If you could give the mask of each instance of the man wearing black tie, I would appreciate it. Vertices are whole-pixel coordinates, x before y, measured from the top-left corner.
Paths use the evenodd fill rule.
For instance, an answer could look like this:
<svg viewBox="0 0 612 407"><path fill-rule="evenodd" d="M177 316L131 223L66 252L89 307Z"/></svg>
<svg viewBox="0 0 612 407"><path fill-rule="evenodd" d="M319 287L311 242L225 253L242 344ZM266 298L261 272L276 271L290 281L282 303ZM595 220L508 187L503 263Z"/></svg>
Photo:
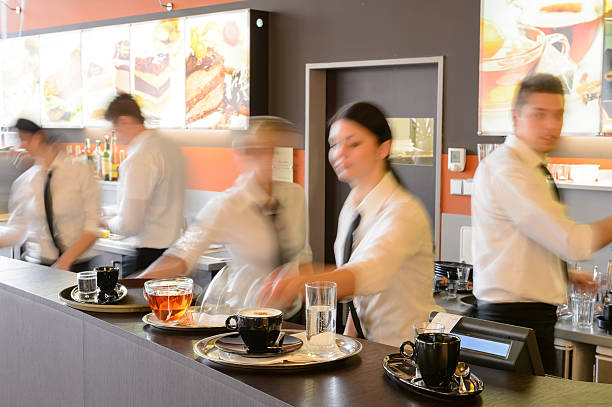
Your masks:
<svg viewBox="0 0 612 407"><path fill-rule="evenodd" d="M579 224L568 218L565 206L561 203L554 180L546 168L548 153L555 149L559 140L563 124L564 108L564 89L559 79L549 74L539 74L524 80L520 85L514 100L512 115L515 135L508 136L504 144L480 163L475 175L472 203L474 277L474 294L477 299L475 316L479 318L534 328L546 372L551 373L554 367L554 328L556 321L556 307L566 301L568 280L575 284L588 284L584 277L567 273L566 261L574 262L585 261L595 252L612 241L612 217L590 224Z"/></svg>
<svg viewBox="0 0 612 407"><path fill-rule="evenodd" d="M25 241L25 251L21 256L25 260L75 272L89 269L89 260L95 255L91 248L97 237L96 231L100 218L99 186L85 163L75 162L58 147L44 130L32 121L20 118L15 125L21 140L20 146L37 162L13 182L9 204L10 217L7 226L0 228L0 247L17 245Z"/></svg>

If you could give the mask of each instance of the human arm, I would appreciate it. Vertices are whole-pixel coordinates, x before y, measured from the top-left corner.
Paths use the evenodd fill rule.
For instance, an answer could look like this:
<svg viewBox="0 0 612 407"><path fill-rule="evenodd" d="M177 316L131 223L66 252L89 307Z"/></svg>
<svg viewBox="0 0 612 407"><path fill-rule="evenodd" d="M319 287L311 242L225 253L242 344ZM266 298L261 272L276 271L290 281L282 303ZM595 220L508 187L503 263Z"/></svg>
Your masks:
<svg viewBox="0 0 612 407"><path fill-rule="evenodd" d="M27 233L28 224L26 210L31 198L27 197L19 179L13 183L9 200L9 211L11 214L6 226L0 226L0 247L16 246L25 240Z"/></svg>
<svg viewBox="0 0 612 407"><path fill-rule="evenodd" d="M73 245L66 251L60 256L53 266L55 268L69 271L73 263L85 252L94 244L97 239L97 234L93 233L90 231L85 231L80 237L74 245Z"/></svg>
<svg viewBox="0 0 612 407"><path fill-rule="evenodd" d="M133 277L136 278L162 278L187 275L189 270L187 263L182 259L169 254L165 254L158 259L144 271Z"/></svg>
<svg viewBox="0 0 612 407"><path fill-rule="evenodd" d="M221 200L213 199L200 211L193 225L189 227L181 237L165 252L163 256L152 264L145 270L136 277L141 278L156 278L190 274L202 253L214 242L223 240L224 235L222 226L227 222L224 221L225 211L225 206Z"/></svg>

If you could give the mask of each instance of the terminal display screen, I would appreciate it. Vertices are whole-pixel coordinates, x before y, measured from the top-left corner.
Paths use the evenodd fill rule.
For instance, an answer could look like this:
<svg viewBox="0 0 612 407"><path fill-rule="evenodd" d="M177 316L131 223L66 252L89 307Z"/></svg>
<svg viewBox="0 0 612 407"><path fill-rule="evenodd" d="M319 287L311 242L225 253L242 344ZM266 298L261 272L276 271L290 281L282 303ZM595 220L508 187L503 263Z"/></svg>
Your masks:
<svg viewBox="0 0 612 407"><path fill-rule="evenodd" d="M453 333L453 334L461 338L461 349L467 349L479 352L493 355L505 358L507 358L509 351L510 347L510 343L500 342L494 341L481 338Z"/></svg>

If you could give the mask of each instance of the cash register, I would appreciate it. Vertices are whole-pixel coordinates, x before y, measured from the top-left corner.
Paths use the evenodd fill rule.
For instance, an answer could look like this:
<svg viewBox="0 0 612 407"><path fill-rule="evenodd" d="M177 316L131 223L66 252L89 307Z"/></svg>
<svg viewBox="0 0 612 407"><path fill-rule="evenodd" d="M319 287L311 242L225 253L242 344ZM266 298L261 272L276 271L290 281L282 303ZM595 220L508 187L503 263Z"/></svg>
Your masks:
<svg viewBox="0 0 612 407"><path fill-rule="evenodd" d="M538 348L534 330L527 328L468 317L462 317L452 329L451 333L460 337L461 343L460 360L472 364L496 369L505 370L534 375L544 375L544 370ZM433 311L430 316L430 320L438 313Z"/></svg>

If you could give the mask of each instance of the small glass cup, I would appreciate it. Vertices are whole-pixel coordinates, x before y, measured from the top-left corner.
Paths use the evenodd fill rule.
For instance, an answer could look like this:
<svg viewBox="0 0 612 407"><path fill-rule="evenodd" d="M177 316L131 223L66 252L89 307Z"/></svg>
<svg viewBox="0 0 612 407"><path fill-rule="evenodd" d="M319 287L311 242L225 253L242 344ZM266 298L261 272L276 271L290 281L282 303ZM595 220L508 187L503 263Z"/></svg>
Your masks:
<svg viewBox="0 0 612 407"><path fill-rule="evenodd" d="M91 300L95 299L97 290L97 273L93 271L86 271L77 273L77 280L78 292L81 299L86 300Z"/></svg>
<svg viewBox="0 0 612 407"><path fill-rule="evenodd" d="M570 172L571 166L568 164L558 164L557 175L556 179L560 181L568 181L570 178Z"/></svg>
<svg viewBox="0 0 612 407"><path fill-rule="evenodd" d="M478 162L480 162L486 158L488 151L487 144L477 144L477 148Z"/></svg>
<svg viewBox="0 0 612 407"><path fill-rule="evenodd" d="M450 279L449 277L447 292L447 298L452 299L456 299L457 297L457 293L459 282L459 280L455 279Z"/></svg>
<svg viewBox="0 0 612 407"><path fill-rule="evenodd" d="M309 354L319 356L332 355L335 348L336 318L337 296L337 284L334 282L310 282L305 285L306 297L306 335L308 350Z"/></svg>

